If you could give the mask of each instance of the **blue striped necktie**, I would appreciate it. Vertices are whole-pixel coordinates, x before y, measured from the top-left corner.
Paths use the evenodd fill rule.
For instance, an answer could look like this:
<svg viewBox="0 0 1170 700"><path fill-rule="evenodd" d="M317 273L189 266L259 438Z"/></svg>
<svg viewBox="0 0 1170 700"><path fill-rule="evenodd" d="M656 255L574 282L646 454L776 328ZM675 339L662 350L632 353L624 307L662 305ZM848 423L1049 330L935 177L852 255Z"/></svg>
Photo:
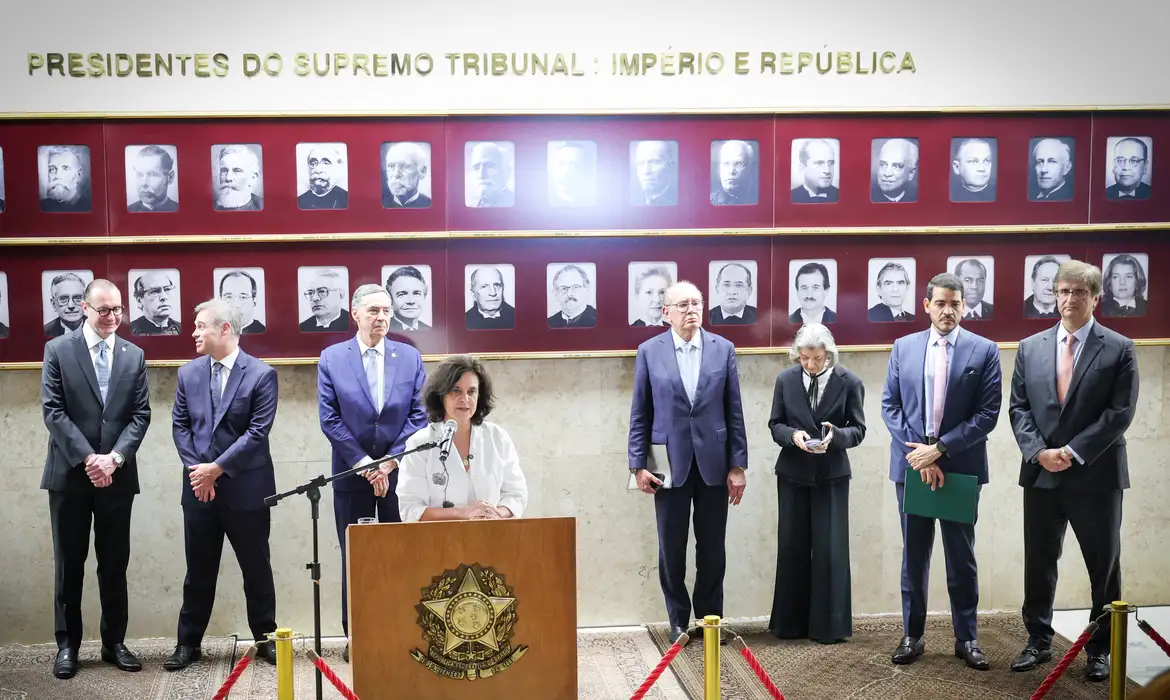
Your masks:
<svg viewBox="0 0 1170 700"><path fill-rule="evenodd" d="M221 372L223 365L218 361L213 364L212 370L211 389L210 387L213 412L217 411L220 402L222 398L222 376Z"/></svg>
<svg viewBox="0 0 1170 700"><path fill-rule="evenodd" d="M95 369L101 397L102 405L106 405L109 381L109 359L107 355L107 344L105 340L100 340L98 344L99 353L95 365Z"/></svg>

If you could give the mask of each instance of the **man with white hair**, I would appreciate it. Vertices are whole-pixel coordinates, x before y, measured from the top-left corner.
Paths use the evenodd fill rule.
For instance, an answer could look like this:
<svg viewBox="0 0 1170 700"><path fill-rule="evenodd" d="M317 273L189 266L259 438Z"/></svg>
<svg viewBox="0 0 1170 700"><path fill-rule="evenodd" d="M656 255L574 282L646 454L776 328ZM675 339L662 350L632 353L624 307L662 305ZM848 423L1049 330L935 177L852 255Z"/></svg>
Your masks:
<svg viewBox="0 0 1170 700"><path fill-rule="evenodd" d="M263 209L263 199L253 192L259 181L261 168L259 157L252 149L245 145L226 145L219 150L212 167L213 172L214 208L220 211L259 211Z"/></svg>
<svg viewBox="0 0 1170 700"><path fill-rule="evenodd" d="M45 163L45 197L40 200L40 207L43 212L69 212L78 213L89 212L92 208L89 176L79 150L86 147L64 146L53 146L48 148Z"/></svg>
<svg viewBox="0 0 1170 700"><path fill-rule="evenodd" d="M915 139L893 138L885 141L879 150L874 169L874 178L871 188L871 201L875 203L908 203L917 201L917 172L919 157L919 150Z"/></svg>
<svg viewBox="0 0 1170 700"><path fill-rule="evenodd" d="M471 186L467 194L467 205L471 207L510 207L514 205L515 194L508 186L512 173L513 165L512 160L496 142L480 142L474 146L468 159L467 166L471 179Z"/></svg>
<svg viewBox="0 0 1170 700"><path fill-rule="evenodd" d="M429 170L426 154L419 144L411 142L401 142L391 145L386 152L384 162L384 176L382 190L382 203L384 208L424 208L432 206L432 199L419 191L420 182L426 178Z"/></svg>
<svg viewBox="0 0 1170 700"><path fill-rule="evenodd" d="M324 143L314 145L309 151L306 160L308 176L308 190L298 196L298 207L303 210L324 209L340 210L348 208L348 192L338 184L346 173L345 156L341 145Z"/></svg>
<svg viewBox="0 0 1170 700"><path fill-rule="evenodd" d="M678 178L677 159L674 154L678 145L667 141L650 140L635 142L633 159L636 176L630 202L635 205L652 206L676 206L678 199L677 184Z"/></svg>
<svg viewBox="0 0 1170 700"><path fill-rule="evenodd" d="M755 150L751 144L742 140L727 140L720 147L713 167L719 183L711 188L710 203L717 206L746 205L755 205L758 199L757 169L758 165Z"/></svg>
<svg viewBox="0 0 1170 700"><path fill-rule="evenodd" d="M1038 141L1032 151L1032 166L1035 177L1029 180L1029 199L1043 201L1068 201L1074 198L1074 189L1071 179L1073 164L1071 146L1063 140L1056 138L1045 138Z"/></svg>

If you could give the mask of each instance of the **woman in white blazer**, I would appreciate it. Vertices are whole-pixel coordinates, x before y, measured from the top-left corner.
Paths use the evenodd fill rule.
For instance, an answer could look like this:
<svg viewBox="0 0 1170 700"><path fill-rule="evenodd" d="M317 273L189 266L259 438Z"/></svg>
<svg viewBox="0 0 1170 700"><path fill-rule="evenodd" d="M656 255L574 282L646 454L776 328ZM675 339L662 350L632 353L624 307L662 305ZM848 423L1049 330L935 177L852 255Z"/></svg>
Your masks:
<svg viewBox="0 0 1170 700"><path fill-rule="evenodd" d="M469 355L455 355L445 360L430 374L423 392L429 424L407 439L406 450L424 443L442 440L445 422L453 420L458 424L446 458L442 459L443 445L405 456L400 462L397 495L402 522L445 520L521 518L528 499L526 480L520 467L514 443L502 427L484 420L494 406L490 378L481 363Z"/></svg>

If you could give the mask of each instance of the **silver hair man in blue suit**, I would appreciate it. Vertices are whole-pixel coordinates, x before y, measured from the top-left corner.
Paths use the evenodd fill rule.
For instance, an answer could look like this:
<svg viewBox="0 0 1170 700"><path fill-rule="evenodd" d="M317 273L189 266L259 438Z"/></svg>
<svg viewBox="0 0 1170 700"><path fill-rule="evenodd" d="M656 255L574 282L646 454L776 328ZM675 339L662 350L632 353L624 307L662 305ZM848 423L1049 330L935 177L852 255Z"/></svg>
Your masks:
<svg viewBox="0 0 1170 700"><path fill-rule="evenodd" d="M659 539L659 573L674 640L690 626L692 602L685 585L688 537L693 503L696 544L696 576L693 594L694 616L723 615L723 582L726 565L725 538L729 504L739 505L745 488L748 462L747 443L734 346L724 338L701 329L704 303L700 291L690 282L680 282L666 290L662 312L672 327L641 344L637 351L628 448L629 466L641 491L654 495ZM664 445L667 464L651 463L652 445Z"/></svg>

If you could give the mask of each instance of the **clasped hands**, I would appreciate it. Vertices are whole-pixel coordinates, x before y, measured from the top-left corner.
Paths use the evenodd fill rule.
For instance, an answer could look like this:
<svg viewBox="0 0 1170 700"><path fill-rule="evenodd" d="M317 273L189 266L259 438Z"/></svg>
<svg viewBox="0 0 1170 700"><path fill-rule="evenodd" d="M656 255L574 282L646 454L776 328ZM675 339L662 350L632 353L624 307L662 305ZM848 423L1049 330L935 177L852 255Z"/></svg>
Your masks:
<svg viewBox="0 0 1170 700"><path fill-rule="evenodd" d="M112 475L118 465L111 454L98 455L96 454L91 454L85 458L84 463L87 475L95 487L100 488L108 487L112 482Z"/></svg>
<svg viewBox="0 0 1170 700"><path fill-rule="evenodd" d="M389 482L388 478L390 473L399 466L397 460L390 460L389 462L383 463L374 468L360 472L369 482L372 486L376 497L382 497L387 494L389 487Z"/></svg>
<svg viewBox="0 0 1170 700"><path fill-rule="evenodd" d="M904 444L912 450L905 458L914 470L919 472L923 482L930 484L932 491L943 487L945 479L944 472L935 463L942 454L935 445L930 445L914 442L908 442Z"/></svg>
<svg viewBox="0 0 1170 700"><path fill-rule="evenodd" d="M215 485L217 480L225 471L215 463L203 463L189 466L189 479L198 501L206 503L212 501L215 497Z"/></svg>
<svg viewBox="0 0 1170 700"><path fill-rule="evenodd" d="M506 519L512 517L511 510L504 506L494 506L487 502L480 500L461 507L461 515L463 519L472 520L487 519L485 520L500 519Z"/></svg>
<svg viewBox="0 0 1170 700"><path fill-rule="evenodd" d="M1072 456L1066 448L1044 449L1037 456L1037 460L1044 469L1053 473L1057 473L1065 470L1072 466Z"/></svg>

